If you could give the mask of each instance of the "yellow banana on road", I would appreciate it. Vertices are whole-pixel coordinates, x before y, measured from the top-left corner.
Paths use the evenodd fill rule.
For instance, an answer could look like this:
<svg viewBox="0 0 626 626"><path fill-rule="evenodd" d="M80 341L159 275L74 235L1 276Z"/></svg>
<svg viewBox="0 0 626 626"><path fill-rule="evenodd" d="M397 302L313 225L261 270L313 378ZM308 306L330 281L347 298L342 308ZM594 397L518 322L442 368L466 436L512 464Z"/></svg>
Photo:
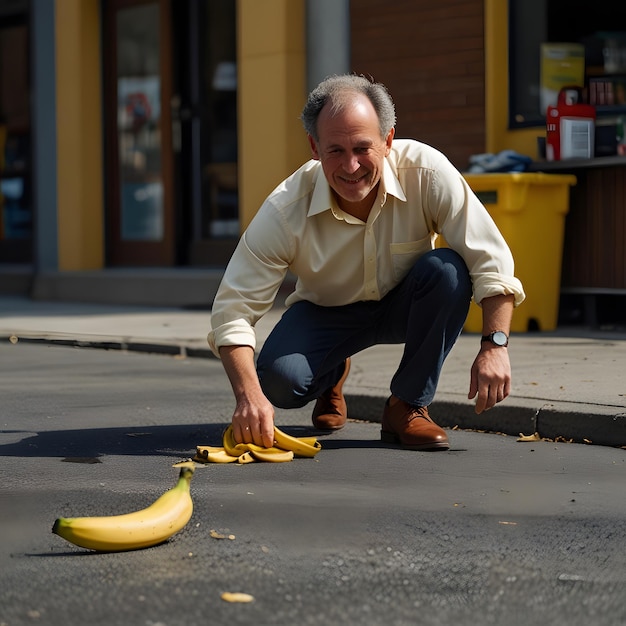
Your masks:
<svg viewBox="0 0 626 626"><path fill-rule="evenodd" d="M223 445L226 452L232 456L239 456L250 450L249 449L248 444L242 443L237 443L234 438L234 433L233 428L231 423L225 430L223 434Z"/></svg>
<svg viewBox="0 0 626 626"><path fill-rule="evenodd" d="M287 434L276 427L274 429L274 434L275 446L287 450L292 450L295 456L308 457L314 457L321 449L321 445L317 439L313 439L313 443L309 443L310 439L306 442L305 437L301 439Z"/></svg>
<svg viewBox="0 0 626 626"><path fill-rule="evenodd" d="M226 450L222 448L221 450L213 451L208 451L206 458L207 462L220 463L228 463L237 462L239 458L238 456L234 456L229 454Z"/></svg>
<svg viewBox="0 0 626 626"><path fill-rule="evenodd" d="M241 464L245 464L255 462L257 459L253 456L252 452L249 451L244 453L238 457L238 463Z"/></svg>
<svg viewBox="0 0 626 626"><path fill-rule="evenodd" d="M287 462L293 460L295 454L290 450L285 450L275 447L266 448L250 443L249 446L251 455L257 460L269 462Z"/></svg>
<svg viewBox="0 0 626 626"><path fill-rule="evenodd" d="M190 483L195 467L192 461L175 464L180 468L179 478L176 485L164 493L148 507L138 511L121 515L66 518L57 518L53 525L52 532L78 546L97 551L108 552L125 551L149 547L163 542L180 530L188 523L193 511L193 504L190 493Z"/></svg>
<svg viewBox="0 0 626 626"><path fill-rule="evenodd" d="M219 463L229 463L237 461L240 465L255 461L278 462L292 461L294 457L313 457L323 448L315 436L303 437L295 437L287 434L274 426L274 446L267 448L250 443L239 443L235 440L233 427L230 423L224 430L222 438L223 447L196 445L196 455L193 460L204 463L212 462Z"/></svg>
<svg viewBox="0 0 626 626"><path fill-rule="evenodd" d="M298 441L305 443L308 445L312 446L317 447L318 439L314 436L305 436L303 437L297 437ZM320 450L322 446L319 446Z"/></svg>

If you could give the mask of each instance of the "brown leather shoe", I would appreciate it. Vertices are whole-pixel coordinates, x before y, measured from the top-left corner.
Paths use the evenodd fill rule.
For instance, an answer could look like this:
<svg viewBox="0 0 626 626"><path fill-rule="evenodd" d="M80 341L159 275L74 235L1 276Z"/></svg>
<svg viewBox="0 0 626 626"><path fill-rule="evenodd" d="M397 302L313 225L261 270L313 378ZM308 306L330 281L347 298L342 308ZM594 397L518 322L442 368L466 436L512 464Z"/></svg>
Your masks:
<svg viewBox="0 0 626 626"><path fill-rule="evenodd" d="M350 370L350 357L345 360L345 369L340 379L336 384L317 399L312 415L312 421L315 428L322 430L336 430L340 429L345 425L347 418L347 407L344 396L342 392L342 388Z"/></svg>
<svg viewBox="0 0 626 626"><path fill-rule="evenodd" d="M413 407L400 399L391 407L388 399L383 413L381 431L381 441L389 443L399 443L404 448L412 450L449 450L449 444L447 436L444 430L432 421L429 415L427 407Z"/></svg>

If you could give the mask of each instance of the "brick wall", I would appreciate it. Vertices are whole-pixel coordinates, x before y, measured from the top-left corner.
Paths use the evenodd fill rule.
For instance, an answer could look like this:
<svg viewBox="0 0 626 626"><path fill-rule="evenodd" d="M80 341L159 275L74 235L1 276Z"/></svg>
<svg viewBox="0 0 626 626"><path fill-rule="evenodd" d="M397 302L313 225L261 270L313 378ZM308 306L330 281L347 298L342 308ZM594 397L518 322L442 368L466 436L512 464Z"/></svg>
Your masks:
<svg viewBox="0 0 626 626"><path fill-rule="evenodd" d="M434 146L444 152L459 169L467 168L469 155L485 152L484 0L351 0L351 46L352 70L372 77L387 86L396 104L398 119L396 136L414 138Z"/></svg>

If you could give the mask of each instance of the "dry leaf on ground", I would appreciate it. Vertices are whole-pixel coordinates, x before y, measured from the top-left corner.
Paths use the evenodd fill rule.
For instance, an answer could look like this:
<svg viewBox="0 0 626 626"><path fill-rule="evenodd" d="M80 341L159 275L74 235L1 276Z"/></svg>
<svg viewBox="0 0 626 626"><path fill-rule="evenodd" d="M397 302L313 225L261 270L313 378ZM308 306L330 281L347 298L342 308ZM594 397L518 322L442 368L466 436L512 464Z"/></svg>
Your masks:
<svg viewBox="0 0 626 626"><path fill-rule="evenodd" d="M246 593L238 592L224 592L221 596L222 599L228 602L239 602L243 603L252 602L255 598L251 595Z"/></svg>
<svg viewBox="0 0 626 626"><path fill-rule="evenodd" d="M520 442L530 442L541 441L541 437L540 437L539 433L535 432L534 434L530 435L525 435L521 432L519 438L515 441Z"/></svg>

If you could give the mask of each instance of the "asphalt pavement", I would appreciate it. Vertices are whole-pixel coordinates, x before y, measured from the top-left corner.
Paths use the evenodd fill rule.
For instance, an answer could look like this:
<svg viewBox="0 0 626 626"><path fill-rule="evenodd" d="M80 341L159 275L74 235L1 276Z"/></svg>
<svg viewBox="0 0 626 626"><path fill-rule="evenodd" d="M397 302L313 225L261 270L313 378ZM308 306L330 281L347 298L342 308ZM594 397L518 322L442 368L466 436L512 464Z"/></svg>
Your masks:
<svg viewBox="0 0 626 626"><path fill-rule="evenodd" d="M55 518L122 514L142 510L173 485L178 471L171 465L193 454L197 445L219 445L234 404L227 378L217 359L185 358L117 350L88 349L20 342L0 344L0 626L189 626L193 624L281 626L363 625L368 626L616 626L626 624L626 451L617 447L546 442L518 442L516 437L465 430L451 431L449 452L414 452L380 441L380 424L354 419L338 432L320 433L311 429L310 406L276 413L277 423L286 433L318 436L322 449L314 458L297 458L288 463L198 464L191 485L194 512L185 527L159 546L127 552L100 553L80 548L51 532ZM248 594L249 603L231 603L222 598L224 592Z"/></svg>
<svg viewBox="0 0 626 626"><path fill-rule="evenodd" d="M430 415L443 427L511 434L537 435L543 439L620 447L626 446L626 332L619 329L595 329L580 327L564 327L552 332L512 333L509 348L513 373L513 388L510 397L490 411L476 415L473 400L467 398L470 368L479 348L479 336L474 333L462 333L445 364ZM0 341L42 343L87 348L168 354L188 358L214 358L205 340L210 327L210 309L198 309L124 306L72 302L41 301L15 296L0 296ZM380 422L383 404L389 394L389 382L400 358L402 346L377 346L355 355L345 389L351 419ZM280 302L256 327L260 347L283 310Z"/></svg>
<svg viewBox="0 0 626 626"><path fill-rule="evenodd" d="M626 521L626 455L624 450L622 377L625 340L615 334L556 333L512 336L511 350L516 379L513 396L483 416L476 416L466 395L469 367L478 347L477 335L463 335L447 361L432 414L451 431L449 452L410 452L380 441L378 420L401 348L380 346L356 356L347 387L351 423L338 432L320 433L311 429L310 406L276 413L277 425L293 435L318 435L323 449L314 459L298 458L291 463L199 464L191 485L194 507L191 522L162 545L130 552L96 553L77 547L49 532L57 516L108 515L140 510L175 483L174 463L193 454L197 445L219 445L234 404L226 374L204 344L211 311L83 305L0 298L0 626L129 626L187 626L192 623L281 625L362 624L366 626L475 626L613 626L626 623ZM568 439L576 435L598 445L518 441L519 431L530 435L536 426L544 437ZM282 310L278 306L258 328L261 342ZM249 593L250 603L228 603L223 592Z"/></svg>

